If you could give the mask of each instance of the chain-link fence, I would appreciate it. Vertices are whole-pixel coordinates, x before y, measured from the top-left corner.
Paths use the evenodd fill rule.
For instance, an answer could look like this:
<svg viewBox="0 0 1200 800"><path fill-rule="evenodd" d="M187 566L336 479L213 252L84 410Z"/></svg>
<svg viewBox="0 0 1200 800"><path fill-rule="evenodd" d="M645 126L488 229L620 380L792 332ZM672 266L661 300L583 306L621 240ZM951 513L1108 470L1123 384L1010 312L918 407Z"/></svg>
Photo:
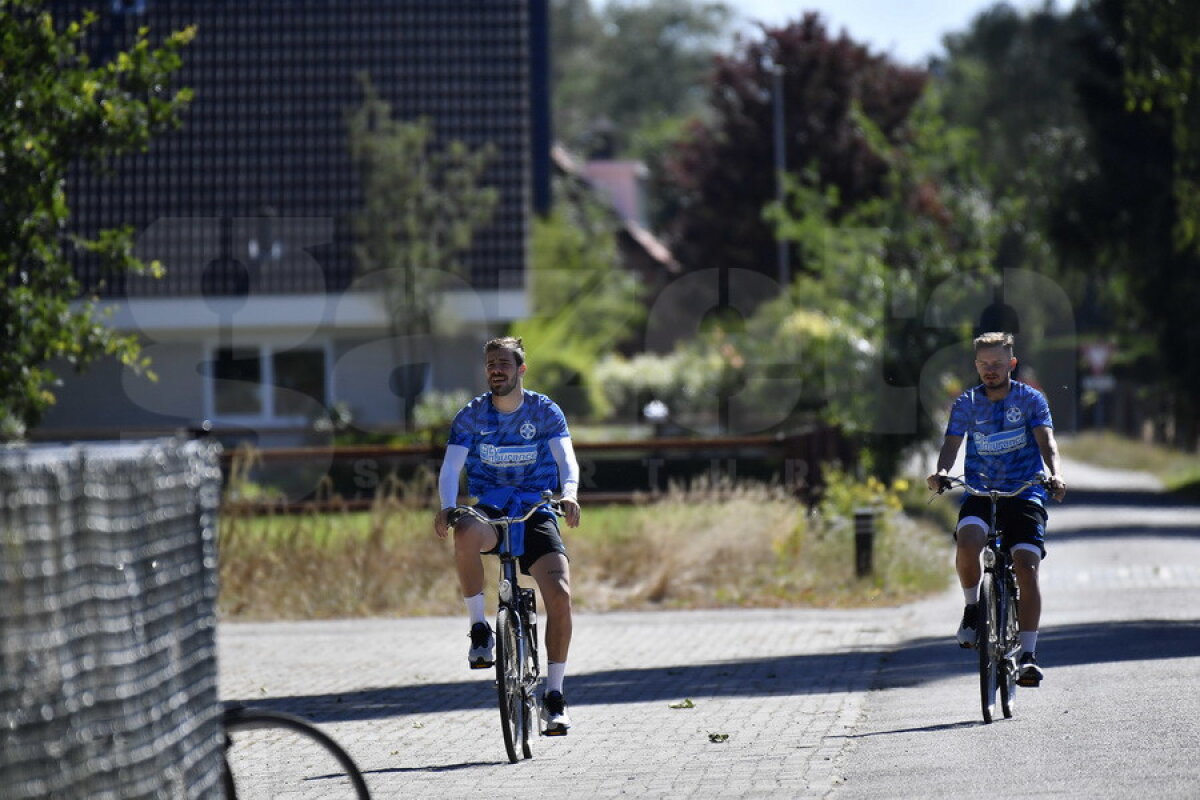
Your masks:
<svg viewBox="0 0 1200 800"><path fill-rule="evenodd" d="M0 447L0 796L9 800L28 798L201 798L219 794L221 736L215 649L216 601L216 517L221 486L216 444L161 440L148 442L70 446Z"/></svg>

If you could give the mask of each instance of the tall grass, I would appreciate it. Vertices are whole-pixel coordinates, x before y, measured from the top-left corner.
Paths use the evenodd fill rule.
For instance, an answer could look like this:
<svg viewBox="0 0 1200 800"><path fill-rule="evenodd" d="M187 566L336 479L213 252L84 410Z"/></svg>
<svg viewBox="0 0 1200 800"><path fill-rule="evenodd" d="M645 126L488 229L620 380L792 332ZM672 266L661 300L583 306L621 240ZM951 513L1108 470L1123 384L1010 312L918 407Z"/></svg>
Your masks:
<svg viewBox="0 0 1200 800"><path fill-rule="evenodd" d="M830 497L814 514L780 490L766 485L701 484L673 489L656 503L631 506L585 507L580 529L563 529L571 559L574 602L578 610L775 606L854 606L895 603L945 588L951 573L948 545L935 529L907 518L892 494L883 502L874 554L875 574L862 580L855 577L852 521ZM378 497L370 512L259 516L224 513L220 530L220 606L224 616L242 618L320 618L371 615L460 614L462 603L452 563L452 545L432 534L431 487L407 488L393 482ZM494 594L497 561L487 558L489 602ZM862 500L850 493L841 502Z"/></svg>

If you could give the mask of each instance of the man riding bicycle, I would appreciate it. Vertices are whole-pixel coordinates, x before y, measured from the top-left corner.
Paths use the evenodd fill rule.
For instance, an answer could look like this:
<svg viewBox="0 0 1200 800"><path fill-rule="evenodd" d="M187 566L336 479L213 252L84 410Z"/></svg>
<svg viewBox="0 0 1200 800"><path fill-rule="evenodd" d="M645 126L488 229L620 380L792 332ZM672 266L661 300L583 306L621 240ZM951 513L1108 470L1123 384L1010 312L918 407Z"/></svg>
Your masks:
<svg viewBox="0 0 1200 800"><path fill-rule="evenodd" d="M1010 377L1016 365L1011 334L991 331L974 339L975 365L982 383L961 395L953 405L935 472L926 478L930 490L937 491L953 466L963 439L967 439L964 482L976 489L999 488L1032 480L1041 472L1047 472L1046 488L1036 484L1016 497L999 499L996 518L1003 533L1003 543L1010 551L1020 593L1018 616L1022 649L1017 684L1036 688L1045 676L1037 661L1036 648L1041 609L1038 569L1045 555L1046 489L1055 500L1062 501L1067 487L1059 475L1060 464L1050 411L1043 393ZM956 568L966 604L956 637L961 648L976 647L981 575L981 554L987 542L989 499L966 495L960 510L956 531Z"/></svg>
<svg viewBox="0 0 1200 800"><path fill-rule="evenodd" d="M479 500L478 508L493 519L511 514L523 504L539 502L543 490L561 491L561 509L570 528L579 525L580 507L576 499L579 471L566 421L561 409L545 395L523 389L522 379L526 369L524 349L520 338L502 337L485 343L485 372L490 390L471 401L455 416L438 482L442 507L433 521L436 534L444 539L448 532L448 514L457 504L460 474L466 466L469 494ZM541 705L545 731L561 735L571 727L562 690L572 627L569 564L555 514L539 510L525 524L524 551L519 560L522 572L535 578L546 608L547 682ZM496 529L468 516L459 520L454 529L455 566L471 624L468 662L472 670L493 666L494 635L485 618L481 553L495 553L499 543Z"/></svg>

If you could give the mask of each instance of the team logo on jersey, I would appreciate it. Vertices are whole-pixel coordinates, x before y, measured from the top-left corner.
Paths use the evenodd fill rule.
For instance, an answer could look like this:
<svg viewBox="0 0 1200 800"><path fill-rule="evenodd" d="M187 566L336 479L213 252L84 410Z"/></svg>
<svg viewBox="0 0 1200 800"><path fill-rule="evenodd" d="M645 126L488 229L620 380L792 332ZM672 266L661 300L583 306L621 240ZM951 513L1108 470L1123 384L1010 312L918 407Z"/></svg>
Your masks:
<svg viewBox="0 0 1200 800"><path fill-rule="evenodd" d="M479 450L480 459L488 466L497 468L525 467L535 464L537 460L537 446L515 446L507 447L481 444Z"/></svg>
<svg viewBox="0 0 1200 800"><path fill-rule="evenodd" d="M977 454L984 456L994 456L1017 451L1025 447L1026 443L1026 433L1024 428L989 435L977 432L972 436Z"/></svg>
<svg viewBox="0 0 1200 800"><path fill-rule="evenodd" d="M1013 424L1020 424L1023 420L1023 414L1020 408L1012 406L1005 410L1005 417L1008 423Z"/></svg>
<svg viewBox="0 0 1200 800"><path fill-rule="evenodd" d="M520 427L519 431L522 437L527 440L533 439L537 432L535 425L531 422L527 421Z"/></svg>

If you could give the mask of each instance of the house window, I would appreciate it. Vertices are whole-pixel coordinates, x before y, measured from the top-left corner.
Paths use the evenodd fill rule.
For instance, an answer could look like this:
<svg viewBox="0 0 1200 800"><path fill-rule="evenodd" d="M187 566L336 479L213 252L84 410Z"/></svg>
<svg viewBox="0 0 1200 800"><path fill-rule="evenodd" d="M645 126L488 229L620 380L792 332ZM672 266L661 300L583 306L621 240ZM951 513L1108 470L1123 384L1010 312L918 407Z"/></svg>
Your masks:
<svg viewBox="0 0 1200 800"><path fill-rule="evenodd" d="M273 354L273 385L284 390L274 392L274 415L279 417L298 416L307 416L311 414L312 404L304 399L309 398L324 406L326 398L325 351L316 349L279 351Z"/></svg>
<svg viewBox="0 0 1200 800"><path fill-rule="evenodd" d="M251 346L217 347L212 352L208 371L210 407L215 418L248 422L302 423L313 416L314 410L326 406L329 400L329 352L322 347L287 348L264 345L257 347Z"/></svg>
<svg viewBox="0 0 1200 800"><path fill-rule="evenodd" d="M260 355L258 348L226 347L217 349L213 366L214 388L214 406L217 416L242 415L260 415L262 410L262 373Z"/></svg>

